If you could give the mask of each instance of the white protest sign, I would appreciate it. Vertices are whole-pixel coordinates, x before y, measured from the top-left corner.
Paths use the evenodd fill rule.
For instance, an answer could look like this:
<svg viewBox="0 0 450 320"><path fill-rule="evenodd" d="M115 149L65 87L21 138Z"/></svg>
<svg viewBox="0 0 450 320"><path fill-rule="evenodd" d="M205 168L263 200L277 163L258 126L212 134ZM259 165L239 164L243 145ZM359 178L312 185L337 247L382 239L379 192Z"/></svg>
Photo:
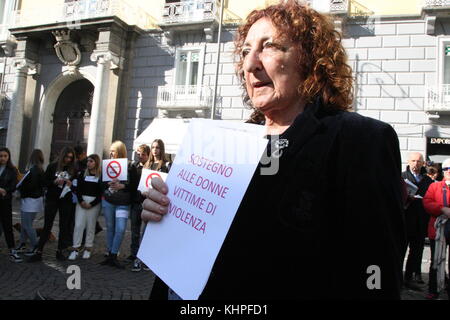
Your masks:
<svg viewBox="0 0 450 320"><path fill-rule="evenodd" d="M103 181L111 181L114 179L118 179L119 181L123 181L127 180L128 168L128 159L126 158L120 158L118 159L111 159L103 160L102 170L103 176Z"/></svg>
<svg viewBox="0 0 450 320"><path fill-rule="evenodd" d="M151 179L154 177L159 177L164 181L166 181L167 173L157 171L148 169L142 169L142 172L140 182L138 188L138 190L142 192L146 191L150 188L152 188L151 183Z"/></svg>
<svg viewBox="0 0 450 320"><path fill-rule="evenodd" d="M170 200L169 211L160 222L148 222L138 254L139 258L147 265L173 290L184 299L198 299L205 286L214 263L238 208L267 144L267 139L263 139L265 127L248 124L230 124L223 121L193 119L188 128L185 137L166 180L169 190L168 196Z"/></svg>

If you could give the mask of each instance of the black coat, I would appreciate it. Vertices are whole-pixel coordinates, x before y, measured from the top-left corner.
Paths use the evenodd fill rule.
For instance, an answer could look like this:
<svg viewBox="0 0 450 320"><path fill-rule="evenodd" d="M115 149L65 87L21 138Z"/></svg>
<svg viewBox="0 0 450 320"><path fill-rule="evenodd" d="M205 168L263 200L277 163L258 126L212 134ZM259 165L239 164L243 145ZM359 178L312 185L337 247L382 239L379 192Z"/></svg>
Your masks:
<svg viewBox="0 0 450 320"><path fill-rule="evenodd" d="M409 205L405 211L405 216L407 232L408 237L415 237L417 236L425 238L427 235L427 229L430 216L425 210L422 199L415 198ZM402 172L402 178L407 179L418 187L417 194L424 198L429 186L434 182L431 178L425 174L425 170L422 170L421 174L422 178L418 184L415 178L407 165L406 171Z"/></svg>
<svg viewBox="0 0 450 320"><path fill-rule="evenodd" d="M14 191L18 182L17 177L17 170L13 168L6 166L1 175L0 176L0 188L5 189L7 192L5 196L0 196L0 200L11 200L12 198L12 194Z"/></svg>
<svg viewBox="0 0 450 320"><path fill-rule="evenodd" d="M105 200L114 205L131 205L136 195L136 191L139 185L138 175L136 167L131 164L131 162L128 162L128 168L127 181L121 181L125 186L125 188L112 193L109 190L109 185L107 181L102 183L103 192L103 196Z"/></svg>
<svg viewBox="0 0 450 320"><path fill-rule="evenodd" d="M283 150L276 175L261 175L258 167L245 194L213 267L208 281L200 299L400 299L403 253L406 243L401 183L401 162L397 135L390 125L354 113L335 111L324 107L318 102L309 106L280 137L289 141L288 147ZM375 265L380 269L381 289L368 289L367 282L373 273L370 268ZM156 282L156 288L163 287Z"/></svg>
<svg viewBox="0 0 450 320"><path fill-rule="evenodd" d="M63 188L56 185L55 184L55 180L58 178L57 175L58 162L53 162L47 166L44 176L45 186L47 187L46 196L46 201L55 202L59 200L62 192ZM70 176L69 180L73 181L75 177L75 168L69 169L69 167L64 167L63 170L68 172ZM72 194L73 193L69 192L64 196L63 200L68 202L72 202ZM66 185L63 183L63 187Z"/></svg>
<svg viewBox="0 0 450 320"><path fill-rule="evenodd" d="M44 188L45 184L44 175L44 171L37 166L33 166L29 171L28 175L24 179L19 187L20 195L21 193L21 198L38 198L44 196Z"/></svg>

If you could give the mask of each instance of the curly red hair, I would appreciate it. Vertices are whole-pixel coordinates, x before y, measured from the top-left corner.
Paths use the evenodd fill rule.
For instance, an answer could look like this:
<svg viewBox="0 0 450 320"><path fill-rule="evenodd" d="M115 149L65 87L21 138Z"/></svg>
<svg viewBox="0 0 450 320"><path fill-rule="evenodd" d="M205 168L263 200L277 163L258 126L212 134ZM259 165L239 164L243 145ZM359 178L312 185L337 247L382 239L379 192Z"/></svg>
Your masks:
<svg viewBox="0 0 450 320"><path fill-rule="evenodd" d="M298 88L299 95L308 103L313 101L317 97L321 97L324 104L339 110L350 110L353 100L353 80L351 67L347 63L347 55L341 43L341 35L335 30L334 25L329 17L319 13L310 7L295 0L290 0L259 10L252 11L248 16L246 21L238 30L235 41L235 52L240 58L237 64L237 72L245 91L244 102L251 105L250 99L245 89L245 85L243 69L242 48L250 28L257 21L262 18L269 18L277 28L278 36L285 37L293 42L299 52L298 71L303 81ZM263 119L260 111L256 110L251 117L252 122L259 122Z"/></svg>

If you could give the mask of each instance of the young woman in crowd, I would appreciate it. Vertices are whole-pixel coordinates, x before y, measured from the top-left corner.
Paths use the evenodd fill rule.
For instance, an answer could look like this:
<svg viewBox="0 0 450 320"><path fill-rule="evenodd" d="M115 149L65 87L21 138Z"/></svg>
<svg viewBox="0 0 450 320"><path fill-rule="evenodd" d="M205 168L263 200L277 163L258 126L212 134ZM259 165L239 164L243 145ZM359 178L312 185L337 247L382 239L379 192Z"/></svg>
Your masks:
<svg viewBox="0 0 450 320"><path fill-rule="evenodd" d="M105 265L110 265L122 269L125 267L116 259L121 245L126 228L133 196L136 191L138 185L136 168L129 162L128 165L127 181L120 181L116 179L103 184L104 190L102 204L103 212L105 219L107 230L107 244L109 253L105 260L100 264ZM127 152L125 144L120 141L114 141L110 148L110 159L127 158Z"/></svg>
<svg viewBox="0 0 450 320"><path fill-rule="evenodd" d="M36 250L38 243L36 231L33 227L33 223L37 214L44 211L44 187L45 183L44 178L44 169L43 171L44 157L43 152L39 149L34 149L31 154L28 166L28 171L19 184L18 190L20 191L21 199L21 227L20 244L17 249L18 252L24 252L26 256L31 256ZM26 249L26 242L28 238L31 246L29 250L25 252Z"/></svg>
<svg viewBox="0 0 450 320"><path fill-rule="evenodd" d="M151 151L149 159L145 166L145 168L162 172L168 173L168 172L170 168L170 164L166 159L164 143L161 139L155 139L152 143L151 147Z"/></svg>
<svg viewBox="0 0 450 320"><path fill-rule="evenodd" d="M12 192L15 190L17 182L18 172L17 168L11 163L11 157L9 149L5 147L1 147L0 150L0 219L3 229L9 250L9 255L12 262L22 262L22 260L15 250L15 244L12 226Z"/></svg>
<svg viewBox="0 0 450 320"><path fill-rule="evenodd" d="M58 160L48 165L44 175L45 183L47 188L45 204L44 228L40 235L38 246L35 254L29 258L29 262L41 261L43 249L49 237L57 211L59 213L59 225L58 248L56 254L57 260L66 260L66 256L64 252L72 243L73 221L75 209L75 205L73 202L71 189L72 185L72 181L75 177L75 153L72 147L64 147L60 153Z"/></svg>
<svg viewBox="0 0 450 320"><path fill-rule="evenodd" d="M83 259L89 259L91 256L95 234L95 228L98 215L101 207L100 205L102 193L101 170L101 161L99 156L95 154L87 156L87 167L84 172L80 172L77 178L77 182L76 193L78 201L75 214L75 226L73 238L73 250L69 256L69 260L75 260L79 254L84 230L86 229L85 249L83 255Z"/></svg>

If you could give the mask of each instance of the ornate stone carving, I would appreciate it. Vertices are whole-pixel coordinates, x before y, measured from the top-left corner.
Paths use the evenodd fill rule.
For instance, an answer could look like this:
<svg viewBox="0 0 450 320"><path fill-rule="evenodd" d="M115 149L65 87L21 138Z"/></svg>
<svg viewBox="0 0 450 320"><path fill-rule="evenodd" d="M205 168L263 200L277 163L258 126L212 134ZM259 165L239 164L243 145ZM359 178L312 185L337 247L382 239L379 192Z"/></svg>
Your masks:
<svg viewBox="0 0 450 320"><path fill-rule="evenodd" d="M123 58L122 58L110 51L100 51L96 52L94 51L91 55L90 59L94 62L101 63L110 63L110 69L115 69L124 67L123 66Z"/></svg>
<svg viewBox="0 0 450 320"><path fill-rule="evenodd" d="M210 43L213 42L214 38L214 28L210 27L206 28L204 28L204 32L206 37L206 42Z"/></svg>
<svg viewBox="0 0 450 320"><path fill-rule="evenodd" d="M426 30L428 35L434 35L435 33L436 16L427 16L425 17L426 25Z"/></svg>
<svg viewBox="0 0 450 320"><path fill-rule="evenodd" d="M79 49L78 44L70 40L70 30L58 30L51 33L55 36L57 42L54 46L57 55L61 62L68 66L77 66L81 61L81 53Z"/></svg>
<svg viewBox="0 0 450 320"><path fill-rule="evenodd" d="M17 72L22 73L26 73L26 74L34 76L35 75L39 75L40 71L40 67L41 65L29 59L25 58L18 58L14 60L13 65Z"/></svg>

